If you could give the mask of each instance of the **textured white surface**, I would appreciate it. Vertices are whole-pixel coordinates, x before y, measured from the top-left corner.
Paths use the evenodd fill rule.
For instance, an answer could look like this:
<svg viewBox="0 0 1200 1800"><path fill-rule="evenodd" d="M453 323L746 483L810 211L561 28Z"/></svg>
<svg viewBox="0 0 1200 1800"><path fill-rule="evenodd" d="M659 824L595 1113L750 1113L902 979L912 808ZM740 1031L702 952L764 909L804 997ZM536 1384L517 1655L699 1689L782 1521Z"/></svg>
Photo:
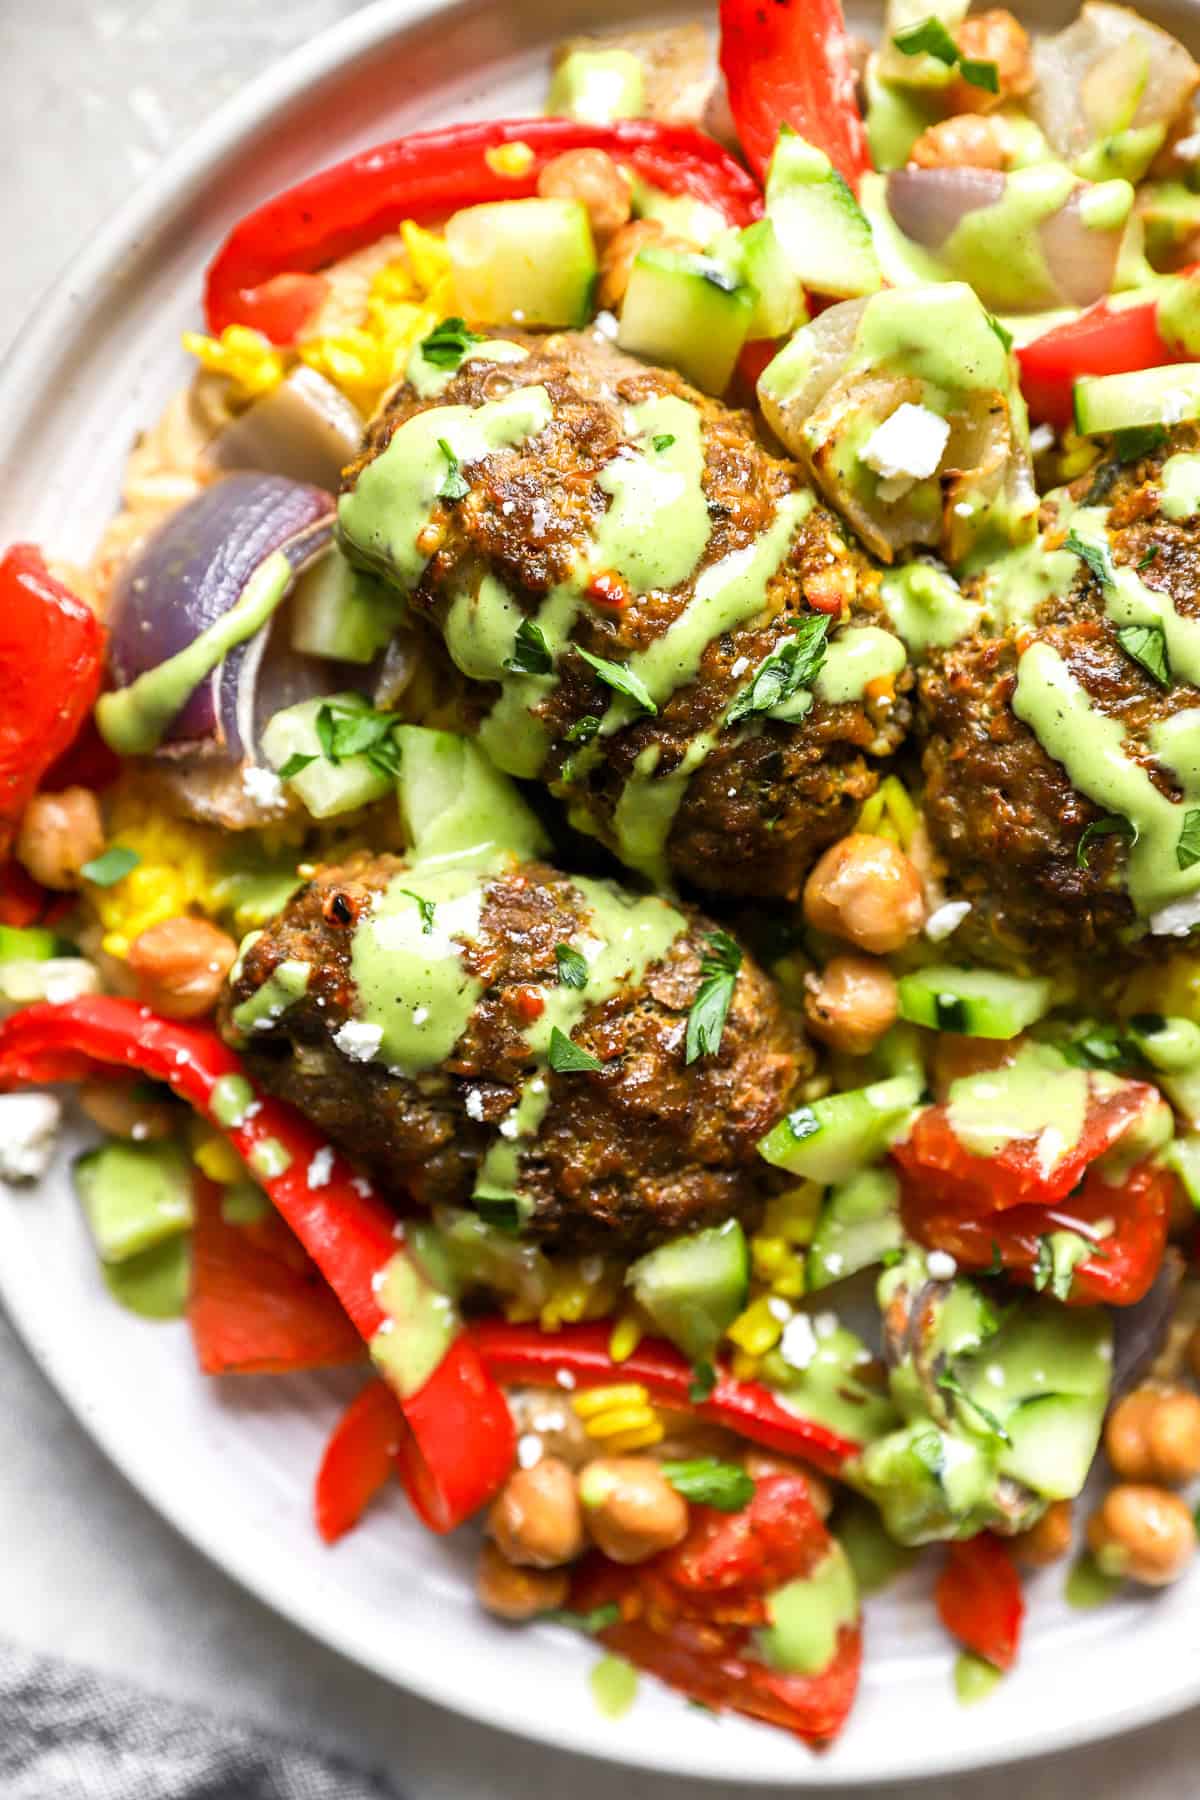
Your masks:
<svg viewBox="0 0 1200 1800"><path fill-rule="evenodd" d="M0 1427L0 1632L121 1670L146 1684L261 1719L280 1729L329 1737L353 1754L386 1766L411 1796L491 1796L570 1789L583 1800L610 1794L615 1780L636 1800L674 1800L688 1784L614 1772L552 1751L532 1749L395 1692L278 1621L189 1550L116 1476L62 1408L0 1321L4 1403ZM4 5L0 19L0 143L8 151L0 211L6 255L0 262L0 344L68 256L173 142L262 64L351 9L328 0L302 0L285 11L251 0L235 7L218 0L88 6L81 0L47 0L35 13ZM1014 1778L1026 1795L1134 1795L1160 1800L1194 1794L1200 1724L1193 1717L1100 1749L1022 1767ZM1013 1775L920 1784L924 1796L971 1795L993 1800L1012 1792ZM153 1339L147 1339L144 1379L152 1382ZM256 1410L247 1394L245 1425L254 1428Z"/></svg>

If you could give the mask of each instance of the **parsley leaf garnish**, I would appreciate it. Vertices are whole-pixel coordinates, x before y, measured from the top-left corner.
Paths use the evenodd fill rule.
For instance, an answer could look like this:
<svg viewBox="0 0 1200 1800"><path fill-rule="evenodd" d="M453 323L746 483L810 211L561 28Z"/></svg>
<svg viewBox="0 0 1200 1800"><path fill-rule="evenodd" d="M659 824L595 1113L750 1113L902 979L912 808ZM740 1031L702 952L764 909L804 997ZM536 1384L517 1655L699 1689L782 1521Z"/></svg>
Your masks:
<svg viewBox="0 0 1200 1800"><path fill-rule="evenodd" d="M1110 835L1118 835L1133 843L1137 838L1137 829L1130 821L1119 815L1109 815L1089 824L1081 835L1077 846L1075 859L1077 868L1084 869L1088 867L1091 848L1096 839Z"/></svg>
<svg viewBox="0 0 1200 1800"><path fill-rule="evenodd" d="M1137 571L1141 571L1155 561L1160 552L1160 546L1156 545L1152 545L1139 560L1136 566Z"/></svg>
<svg viewBox="0 0 1200 1800"><path fill-rule="evenodd" d="M949 67L957 65L964 80L970 84L993 93L999 93L998 69L994 62L963 58L954 38L944 23L935 16L931 16L893 35L893 44L905 55L913 56L923 53L931 55Z"/></svg>
<svg viewBox="0 0 1200 1800"><path fill-rule="evenodd" d="M318 759L315 753L309 754L298 752L291 755L277 771L278 778L285 782L291 780Z"/></svg>
<svg viewBox="0 0 1200 1800"><path fill-rule="evenodd" d="M465 497L470 491L470 485L463 475L458 458L452 447L445 438L438 438L438 447L447 462L447 471L437 491L438 497L451 501L456 501Z"/></svg>
<svg viewBox="0 0 1200 1800"><path fill-rule="evenodd" d="M587 984L589 971L587 962L582 954L566 943L558 943L555 948L555 955L559 982L563 985L578 990L583 990Z"/></svg>
<svg viewBox="0 0 1200 1800"><path fill-rule="evenodd" d="M689 1401L696 1406L708 1401L717 1383L717 1371L711 1362L699 1362L692 1367L692 1376L688 1390Z"/></svg>
<svg viewBox="0 0 1200 1800"><path fill-rule="evenodd" d="M656 434L652 439L652 446L655 452L663 452L672 446L676 440L675 435L670 433Z"/></svg>
<svg viewBox="0 0 1200 1800"><path fill-rule="evenodd" d="M1169 686L1171 678L1167 655L1165 635L1161 626L1156 624L1130 624L1117 628L1116 636L1123 650L1142 667L1162 686Z"/></svg>
<svg viewBox="0 0 1200 1800"><path fill-rule="evenodd" d="M770 654L760 666L750 683L736 696L726 714L726 724L732 724L752 714L768 713L791 699L798 690L810 688L823 665L830 622L828 616L812 616L801 621L793 635Z"/></svg>
<svg viewBox="0 0 1200 1800"><path fill-rule="evenodd" d="M548 1050L548 1059L551 1069L558 1073L598 1072L604 1067L601 1061L589 1052L577 1045L557 1027L553 1027Z"/></svg>
<svg viewBox="0 0 1200 1800"><path fill-rule="evenodd" d="M401 889L399 892L414 900L418 908L422 924L422 935L428 935L432 933L434 925L436 910L436 904L412 890Z"/></svg>
<svg viewBox="0 0 1200 1800"><path fill-rule="evenodd" d="M600 729L601 719L595 715L585 715L571 725L565 733L566 741L573 743L586 744L592 740Z"/></svg>
<svg viewBox="0 0 1200 1800"><path fill-rule="evenodd" d="M469 330L461 317L451 317L442 320L430 335L423 340L420 347L423 359L434 367L456 370L471 346L484 341L483 336Z"/></svg>
<svg viewBox="0 0 1200 1800"><path fill-rule="evenodd" d="M726 932L718 931L707 937L707 951L701 962L701 983L688 1016L685 1046L685 1063L690 1065L702 1057L715 1054L719 1049L742 958L741 948Z"/></svg>
<svg viewBox="0 0 1200 1800"><path fill-rule="evenodd" d="M80 872L84 878L94 885L104 887L112 886L130 873L142 861L139 853L124 846L112 845L97 857L82 865Z"/></svg>
<svg viewBox="0 0 1200 1800"><path fill-rule="evenodd" d="M319 709L315 723L316 734L324 757L335 766L349 758L360 755L379 773L394 775L400 767L400 751L393 734L400 721L396 714L376 711L364 702L361 706L327 703Z"/></svg>
<svg viewBox="0 0 1200 1800"><path fill-rule="evenodd" d="M578 653L593 670L599 679L615 691L634 701L641 710L649 714L656 714L658 709L646 686L633 670L622 664L596 656L581 647L576 646Z"/></svg>
<svg viewBox="0 0 1200 1800"><path fill-rule="evenodd" d="M1079 557L1085 562L1092 574L1102 587L1114 586L1115 577L1107 549L1103 546L1090 543L1082 539L1072 530L1065 540L1063 548Z"/></svg>
<svg viewBox="0 0 1200 1800"><path fill-rule="evenodd" d="M1183 871L1200 862L1200 809L1191 809L1185 815L1184 821L1177 844L1176 854L1178 867Z"/></svg>
<svg viewBox="0 0 1200 1800"><path fill-rule="evenodd" d="M526 675L544 675L553 670L553 658L543 632L533 620L527 618L522 620L515 633L512 655L504 661L503 667L511 673Z"/></svg>
<svg viewBox="0 0 1200 1800"><path fill-rule="evenodd" d="M755 1491L755 1482L739 1465L720 1461L712 1456L683 1461L665 1461L660 1464L661 1472L669 1482L685 1499L726 1512L739 1512L752 1501Z"/></svg>
<svg viewBox="0 0 1200 1800"><path fill-rule="evenodd" d="M970 59L959 56L958 65L962 77L968 84L994 94L999 94L998 66L994 61Z"/></svg>

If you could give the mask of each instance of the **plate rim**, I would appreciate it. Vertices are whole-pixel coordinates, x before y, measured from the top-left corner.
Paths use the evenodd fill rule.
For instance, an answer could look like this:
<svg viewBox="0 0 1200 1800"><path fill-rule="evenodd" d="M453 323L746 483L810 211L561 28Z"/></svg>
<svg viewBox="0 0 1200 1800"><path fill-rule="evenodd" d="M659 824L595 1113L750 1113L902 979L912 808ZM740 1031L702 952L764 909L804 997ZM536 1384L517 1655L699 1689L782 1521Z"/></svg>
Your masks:
<svg viewBox="0 0 1200 1800"><path fill-rule="evenodd" d="M171 218L254 135L271 130L287 107L310 89L393 36L452 8L456 0L371 0L370 4L331 25L260 73L225 100L171 152L48 284L10 337L0 373L0 457L19 444L25 420L44 387L43 373L53 351L77 341L82 319L105 305ZM189 1544L273 1612L370 1674L447 1710L479 1721L533 1746L543 1744L601 1761L711 1782L729 1780L728 1769L707 1767L700 1755L680 1761L667 1742L660 1757L614 1742L579 1742L568 1721L558 1728L553 1716L516 1724L487 1694L465 1694L416 1659L402 1676L316 1601L307 1605L301 1583L282 1588L254 1567L252 1546L207 1525L203 1507L191 1507L136 1449L137 1432L120 1425L116 1413L93 1411L73 1391L69 1354L57 1355L54 1336L45 1337L35 1298L7 1278L7 1262L0 1257L0 1296L23 1345L73 1417L133 1489ZM915 1756L889 1745L889 1767L874 1771L844 1769L810 1756L789 1772L740 1769L738 1783L755 1786L866 1788L1006 1766L1104 1741L1171 1717L1200 1702L1200 1666L1196 1674L1099 1716L1047 1719L998 1757L990 1746L954 1746L942 1751L926 1741ZM0 1208L0 1243L12 1227L11 1214Z"/></svg>

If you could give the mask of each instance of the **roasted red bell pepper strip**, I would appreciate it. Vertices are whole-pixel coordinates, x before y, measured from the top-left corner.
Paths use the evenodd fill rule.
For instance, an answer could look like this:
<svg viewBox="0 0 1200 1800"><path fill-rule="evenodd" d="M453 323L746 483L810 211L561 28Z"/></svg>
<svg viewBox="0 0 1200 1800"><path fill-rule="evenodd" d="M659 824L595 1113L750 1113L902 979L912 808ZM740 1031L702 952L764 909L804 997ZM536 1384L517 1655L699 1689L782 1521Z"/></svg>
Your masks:
<svg viewBox="0 0 1200 1800"><path fill-rule="evenodd" d="M223 1215L223 1191L214 1184L200 1179L196 1184L191 1286L187 1315L200 1368L205 1374L284 1373L339 1365L363 1359L363 1342L331 1289L277 1213L252 1224L230 1224Z"/></svg>
<svg viewBox="0 0 1200 1800"><path fill-rule="evenodd" d="M824 152L854 189L871 164L866 135L856 96L856 83L841 0L720 0L720 61L727 83L730 105L741 145L752 167L763 178L781 126L787 125Z"/></svg>
<svg viewBox="0 0 1200 1800"><path fill-rule="evenodd" d="M1129 297L1129 303L1102 300L1069 321L1016 349L1023 391L1032 419L1063 429L1074 421L1074 382L1081 377L1136 372L1180 360L1191 360L1186 348L1164 336L1159 324L1158 295L1152 292L1140 298ZM1180 277L1195 276L1197 270L1185 270Z"/></svg>
<svg viewBox="0 0 1200 1800"><path fill-rule="evenodd" d="M370 1503L395 1473L394 1459L406 1429L403 1412L394 1394L382 1380L374 1380L361 1390L339 1419L325 1449L316 1480L314 1502L316 1524L323 1541L332 1544L357 1524Z"/></svg>
<svg viewBox="0 0 1200 1800"><path fill-rule="evenodd" d="M331 287L327 278L318 274L294 272L277 275L255 287L243 289L238 298L238 323L258 331L276 345L285 346L294 343L298 335L323 304Z"/></svg>
<svg viewBox="0 0 1200 1800"><path fill-rule="evenodd" d="M8 847L21 814L49 766L73 743L98 694L103 664L105 631L93 611L50 575L39 549L29 544L17 544L0 557L0 852Z"/></svg>
<svg viewBox="0 0 1200 1800"><path fill-rule="evenodd" d="M1090 1165L1104 1155L1148 1108L1159 1104L1157 1093L1148 1083L1124 1079L1112 1086L1107 1076L1102 1086L1092 1077L1084 1122L1077 1140L1047 1165L1045 1145L1036 1137L1013 1139L994 1155L975 1155L955 1134L949 1104L931 1106L918 1116L907 1139L894 1147L892 1154L927 1208L966 1217L986 1217L1008 1207L1057 1204L1075 1188Z"/></svg>
<svg viewBox="0 0 1200 1800"><path fill-rule="evenodd" d="M619 1381L641 1382L653 1399L725 1427L754 1442L835 1474L862 1449L860 1445L816 1422L795 1416L763 1384L740 1381L719 1368L717 1382L707 1400L692 1402L688 1395L695 1376L685 1357L669 1343L645 1338L629 1358L614 1364L607 1349L612 1327L601 1324L579 1324L546 1334L533 1326L486 1318L473 1327L474 1340L486 1366L500 1382L526 1382L554 1387L560 1370L570 1377L575 1387L587 1388Z"/></svg>
<svg viewBox="0 0 1200 1800"><path fill-rule="evenodd" d="M825 1668L811 1675L775 1671L756 1655L753 1631L768 1621L768 1596L791 1580L809 1577L830 1554L840 1554L817 1514L803 1475L781 1475L760 1480L748 1508L733 1516L695 1506L688 1535L679 1546L638 1567L622 1567L596 1555L579 1566L572 1583L570 1605L581 1613L616 1604L622 1618L597 1634L605 1645L713 1710L732 1709L788 1730L809 1743L824 1744L836 1736L849 1712L856 1691L862 1653L861 1628L858 1622L840 1628L833 1658Z"/></svg>
<svg viewBox="0 0 1200 1800"><path fill-rule="evenodd" d="M1012 1667L1017 1654L1025 1608L1019 1578L1008 1546L992 1533L984 1533L970 1539L952 1543L936 1589L936 1605L944 1626L957 1641L1004 1672Z"/></svg>
<svg viewBox="0 0 1200 1800"><path fill-rule="evenodd" d="M733 225L746 225L761 213L761 194L752 177L716 142L695 128L631 119L603 127L557 119L535 118L462 124L413 134L358 153L268 200L236 225L208 270L205 305L210 330L217 333L233 322L265 327L260 290L275 277L314 272L396 228L405 218L432 218L475 203L532 196L544 164L568 150L591 147L605 150L644 180L673 194L685 194L711 205ZM493 154L504 145L526 145L531 154L514 168Z"/></svg>
<svg viewBox="0 0 1200 1800"><path fill-rule="evenodd" d="M1099 1171L1090 1170L1080 1190L1052 1206L1017 1206L979 1217L937 1210L918 1181L902 1176L902 1214L907 1232L928 1248L949 1252L966 1269L995 1268L997 1260L1023 1285L1048 1285L1047 1241L1054 1233L1075 1231L1090 1238L1098 1227L1110 1227L1094 1237L1095 1251L1073 1267L1066 1303L1076 1305L1133 1305L1145 1295L1155 1279L1165 1254L1174 1176L1147 1163L1135 1166L1118 1185L1110 1185Z"/></svg>
<svg viewBox="0 0 1200 1800"><path fill-rule="evenodd" d="M329 1283L361 1336L370 1344L384 1323L374 1284L393 1257L403 1253L396 1236L396 1216L361 1175L335 1154L318 1184L309 1182L314 1158L330 1151L322 1136L290 1105L254 1092L237 1057L210 1027L165 1020L130 1000L102 996L29 1007L0 1023L0 1090L78 1078L95 1064L117 1064L166 1083L228 1137ZM447 1531L481 1506L496 1491L512 1467L515 1434L503 1394L487 1374L469 1337L461 1333L422 1389L400 1400L409 1434L401 1464L417 1510L436 1530Z"/></svg>

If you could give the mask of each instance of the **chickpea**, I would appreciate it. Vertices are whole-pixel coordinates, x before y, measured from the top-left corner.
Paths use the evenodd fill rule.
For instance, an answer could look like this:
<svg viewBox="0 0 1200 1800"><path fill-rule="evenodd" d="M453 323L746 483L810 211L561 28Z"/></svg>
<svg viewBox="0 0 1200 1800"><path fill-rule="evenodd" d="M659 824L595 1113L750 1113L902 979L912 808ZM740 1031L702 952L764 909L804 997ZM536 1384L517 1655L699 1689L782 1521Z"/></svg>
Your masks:
<svg viewBox="0 0 1200 1800"><path fill-rule="evenodd" d="M599 309L616 310L624 298L635 258L640 251L652 245L658 248L682 251L694 251L697 247L688 240L668 233L660 220L647 218L633 220L621 226L601 249L599 259L599 279L596 298Z"/></svg>
<svg viewBox="0 0 1200 1800"><path fill-rule="evenodd" d="M31 799L22 817L15 847L17 858L34 880L48 888L69 892L80 888L82 867L102 853L106 839L96 796L85 787L71 787L56 793L39 793Z"/></svg>
<svg viewBox="0 0 1200 1800"><path fill-rule="evenodd" d="M833 1497L829 1483L820 1475L800 1463L781 1455L755 1448L748 1449L742 1459L746 1473L755 1481L765 1480L778 1475L803 1476L808 1486L810 1499L814 1509L822 1520L827 1519L832 1509Z"/></svg>
<svg viewBox="0 0 1200 1800"><path fill-rule="evenodd" d="M1070 1549L1072 1538L1072 1503L1068 1500L1059 1500L1050 1505L1037 1523L1010 1539L1010 1546L1016 1558L1026 1566L1040 1567L1061 1559Z"/></svg>
<svg viewBox="0 0 1200 1800"><path fill-rule="evenodd" d="M867 957L849 954L833 957L819 975L808 975L804 1010L812 1034L838 1051L851 1055L866 1055L897 1019L898 1002L896 981L885 963Z"/></svg>
<svg viewBox="0 0 1200 1800"><path fill-rule="evenodd" d="M680 1542L688 1530L689 1505L667 1480L653 1459L631 1457L595 1460L579 1476L579 1490L591 1536L600 1550L614 1561L624 1564L637 1564Z"/></svg>
<svg viewBox="0 0 1200 1800"><path fill-rule="evenodd" d="M995 9L963 19L954 35L961 56L965 59L996 64L999 89L996 93L968 82L961 76L951 85L948 96L953 110L958 113L983 114L992 112L1008 100L1028 93L1033 85L1033 71L1030 40L1027 31L1007 9Z"/></svg>
<svg viewBox="0 0 1200 1800"><path fill-rule="evenodd" d="M804 893L804 916L812 928L847 940L872 955L884 955L902 948L922 929L925 913L921 882L915 867L897 846L887 838L854 833L841 839L824 853L809 876Z"/></svg>
<svg viewBox="0 0 1200 1800"><path fill-rule="evenodd" d="M487 1531L510 1563L550 1569L570 1562L582 1553L586 1540L582 1511L574 1474L565 1462L555 1457L545 1457L528 1469L516 1469L494 1502L487 1518Z"/></svg>
<svg viewBox="0 0 1200 1800"><path fill-rule="evenodd" d="M538 194L544 197L558 197L580 200L587 211L593 235L598 243L609 237L630 219L633 189L630 180L606 152L594 149L580 149L563 153L546 164L538 178Z"/></svg>
<svg viewBox="0 0 1200 1800"><path fill-rule="evenodd" d="M926 128L914 142L909 152L909 165L924 168L953 168L966 167L1002 171L1011 167L1017 148L1016 135L1009 121L1001 116L981 116L977 113L967 112L937 122Z"/></svg>
<svg viewBox="0 0 1200 1800"><path fill-rule="evenodd" d="M1188 1392L1144 1387L1127 1394L1112 1410L1105 1428L1105 1448L1115 1472L1124 1480L1176 1485L1200 1475L1200 1398Z"/></svg>
<svg viewBox="0 0 1200 1800"><path fill-rule="evenodd" d="M114 1136L140 1141L160 1140L171 1136L176 1129L177 1113L168 1102L135 1098L134 1084L117 1079L85 1082L77 1091L77 1099L83 1113L102 1130Z"/></svg>
<svg viewBox="0 0 1200 1800"><path fill-rule="evenodd" d="M1191 1560L1196 1550L1196 1531L1189 1508L1179 1496L1152 1485L1122 1484L1113 1488L1088 1523L1087 1540L1101 1570L1152 1586L1166 1585L1178 1578Z"/></svg>
<svg viewBox="0 0 1200 1800"><path fill-rule="evenodd" d="M568 1596L569 1578L564 1570L544 1570L516 1566L506 1560L493 1543L483 1545L477 1571L476 1584L477 1596L485 1609L496 1616L510 1621L524 1621L564 1605Z"/></svg>
<svg viewBox="0 0 1200 1800"><path fill-rule="evenodd" d="M128 966L135 977L139 998L168 1018L194 1018L210 1012L238 952L234 939L204 920L179 915L143 931L129 948Z"/></svg>

